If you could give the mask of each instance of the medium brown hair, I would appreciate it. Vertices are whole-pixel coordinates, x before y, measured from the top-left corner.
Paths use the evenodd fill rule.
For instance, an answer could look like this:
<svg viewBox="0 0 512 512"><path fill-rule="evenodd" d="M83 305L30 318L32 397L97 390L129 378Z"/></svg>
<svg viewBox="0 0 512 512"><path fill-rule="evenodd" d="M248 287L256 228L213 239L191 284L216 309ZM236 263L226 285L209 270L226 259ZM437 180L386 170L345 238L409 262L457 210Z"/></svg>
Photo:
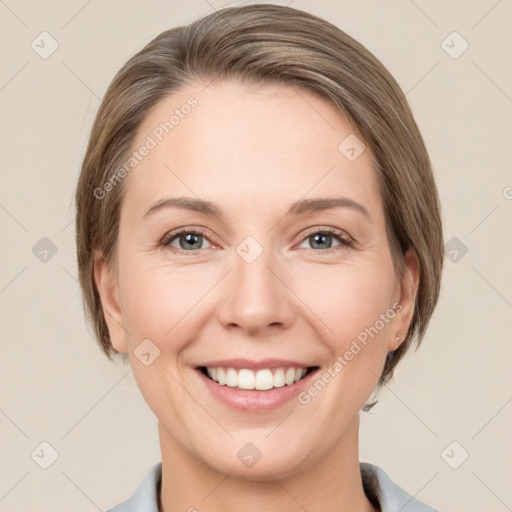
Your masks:
<svg viewBox="0 0 512 512"><path fill-rule="evenodd" d="M107 264L115 265L121 206L124 195L124 180L105 192L104 185L115 177L130 153L138 129L150 110L165 97L194 81L233 80L252 83L283 83L318 95L336 105L369 150L378 178L383 201L387 232L393 263L398 275L403 276L405 250L412 246L419 258L420 275L413 316L404 340L397 350L389 353L377 386L377 391L391 379L394 369L414 341L419 347L438 300L443 262L443 238L439 199L428 154L424 142L402 90L380 61L362 45L337 27L322 19L300 10L274 5L259 4L219 10L188 25L167 30L156 37L125 63L115 76L106 92L93 124L76 191L76 236L79 279L82 290L86 315L105 354L111 359L114 353L94 277L95 251L102 253Z"/></svg>

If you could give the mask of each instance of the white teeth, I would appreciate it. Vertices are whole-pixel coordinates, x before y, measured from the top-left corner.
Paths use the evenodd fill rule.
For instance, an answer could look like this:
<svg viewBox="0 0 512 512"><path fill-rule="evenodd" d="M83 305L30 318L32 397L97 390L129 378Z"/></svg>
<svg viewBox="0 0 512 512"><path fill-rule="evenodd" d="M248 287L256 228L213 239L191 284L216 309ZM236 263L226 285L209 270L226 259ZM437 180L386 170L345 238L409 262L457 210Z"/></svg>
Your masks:
<svg viewBox="0 0 512 512"><path fill-rule="evenodd" d="M283 368L280 368L274 373L273 378L273 383L274 387L281 387L285 385L285 376Z"/></svg>
<svg viewBox="0 0 512 512"><path fill-rule="evenodd" d="M235 382L235 386L232 385L231 387L236 387L237 384L240 389L246 389L250 390L255 388L255 376L253 371L247 369L243 369L238 372L238 383ZM236 371L234 371L234 372L236 376Z"/></svg>
<svg viewBox="0 0 512 512"><path fill-rule="evenodd" d="M263 369L258 371L256 375L256 379L255 388L261 390L265 390L273 388L273 378L272 373L270 369Z"/></svg>
<svg viewBox="0 0 512 512"><path fill-rule="evenodd" d="M294 383L295 379L295 369L293 368L288 368L285 375L285 383L288 385L290 385Z"/></svg>
<svg viewBox="0 0 512 512"><path fill-rule="evenodd" d="M226 377L225 384L228 386L232 387L236 386L238 382L238 378L237 373L233 368L229 368L226 372Z"/></svg>
<svg viewBox="0 0 512 512"><path fill-rule="evenodd" d="M302 368L300 369L296 369L294 382L295 381L296 382L298 381L306 374L307 370L308 369Z"/></svg>
<svg viewBox="0 0 512 512"><path fill-rule="evenodd" d="M219 384L224 385L226 384L226 374L224 370L225 369L219 368L217 370L217 380Z"/></svg>
<svg viewBox="0 0 512 512"><path fill-rule="evenodd" d="M250 390L254 389L259 390L268 390L286 385L290 385L304 377L307 372L307 368L296 368L290 367L286 369L280 368L274 370L270 369L262 369L255 372L249 369L243 369L237 370L233 368L213 367L207 367L207 373L212 379L221 385L225 385L229 387Z"/></svg>

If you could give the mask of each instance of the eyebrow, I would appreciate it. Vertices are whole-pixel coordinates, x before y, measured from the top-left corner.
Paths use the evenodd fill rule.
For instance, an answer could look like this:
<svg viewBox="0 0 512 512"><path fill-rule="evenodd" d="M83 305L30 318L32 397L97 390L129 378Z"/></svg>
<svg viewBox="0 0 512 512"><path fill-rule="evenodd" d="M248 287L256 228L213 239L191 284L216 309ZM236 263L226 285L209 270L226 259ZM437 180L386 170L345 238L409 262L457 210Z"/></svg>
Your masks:
<svg viewBox="0 0 512 512"><path fill-rule="evenodd" d="M316 198L299 200L291 205L286 215L290 215L297 216L338 207L348 207L360 212L367 218L371 220L370 212L364 206L349 198L345 197L335 197L331 198ZM223 220L224 216L222 210L212 202L190 197L177 197L175 198L165 198L158 201L152 205L144 215L144 219L165 208L176 207L196 211L209 216Z"/></svg>

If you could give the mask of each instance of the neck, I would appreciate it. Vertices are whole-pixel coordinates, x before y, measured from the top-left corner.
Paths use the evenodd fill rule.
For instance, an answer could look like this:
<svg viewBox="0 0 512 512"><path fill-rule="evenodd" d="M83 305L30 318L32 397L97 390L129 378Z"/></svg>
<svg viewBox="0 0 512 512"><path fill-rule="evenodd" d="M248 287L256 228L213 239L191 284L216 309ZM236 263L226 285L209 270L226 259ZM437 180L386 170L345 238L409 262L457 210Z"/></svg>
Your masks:
<svg viewBox="0 0 512 512"><path fill-rule="evenodd" d="M270 474L267 480L250 481L229 476L231 472L221 473L205 463L183 448L160 423L158 424L162 458L162 481L160 497L160 512L171 512L184 511L233 512L241 510L248 512L264 512L278 510L285 512L296 511L299 507L310 512L377 512L364 493L359 466L358 445L359 415L357 415L341 439L333 447L302 471L282 478L273 478Z"/></svg>

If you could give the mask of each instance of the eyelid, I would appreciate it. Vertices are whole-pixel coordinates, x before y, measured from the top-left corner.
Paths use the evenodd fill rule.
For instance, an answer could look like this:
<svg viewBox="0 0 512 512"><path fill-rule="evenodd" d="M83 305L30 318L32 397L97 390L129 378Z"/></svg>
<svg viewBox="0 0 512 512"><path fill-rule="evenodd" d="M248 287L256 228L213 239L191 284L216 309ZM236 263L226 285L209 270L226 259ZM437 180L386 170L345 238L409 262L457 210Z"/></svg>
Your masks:
<svg viewBox="0 0 512 512"><path fill-rule="evenodd" d="M322 250L308 249L308 251L320 254L324 254L337 251L340 246L349 248L354 246L355 240L349 234L342 230L336 228L330 227L315 226L304 231L298 240L295 244L301 243L317 233L324 233L338 239L341 245L336 247ZM210 240L210 236L203 227L188 226L167 232L162 238L158 245L170 250L175 253L184 253L197 254L198 250L188 251L170 246L170 242L184 233L188 234L193 233L200 235L213 245L216 244L215 240Z"/></svg>
<svg viewBox="0 0 512 512"><path fill-rule="evenodd" d="M355 247L355 241L349 234L342 230L331 227L316 226L303 233L298 243L302 243L309 238L317 233L326 234L338 240L339 241L339 245L326 249L321 250L311 249L305 249L308 253L322 256L322 254L326 256L339 251L349 249Z"/></svg>
<svg viewBox="0 0 512 512"><path fill-rule="evenodd" d="M301 235L300 242L311 236L317 233L325 233L337 237L347 244L352 244L356 242L349 234L344 231L340 229L326 226L316 226L311 228Z"/></svg>
<svg viewBox="0 0 512 512"><path fill-rule="evenodd" d="M204 228L200 227L188 226L189 227L180 228L168 232L164 235L158 245L168 248L171 241L176 238L180 235L184 233L188 234L191 233L196 233L200 235L214 245L216 242L209 239L211 238ZM185 251L180 249L174 248L170 248L175 252L188 252L193 253L198 251Z"/></svg>

